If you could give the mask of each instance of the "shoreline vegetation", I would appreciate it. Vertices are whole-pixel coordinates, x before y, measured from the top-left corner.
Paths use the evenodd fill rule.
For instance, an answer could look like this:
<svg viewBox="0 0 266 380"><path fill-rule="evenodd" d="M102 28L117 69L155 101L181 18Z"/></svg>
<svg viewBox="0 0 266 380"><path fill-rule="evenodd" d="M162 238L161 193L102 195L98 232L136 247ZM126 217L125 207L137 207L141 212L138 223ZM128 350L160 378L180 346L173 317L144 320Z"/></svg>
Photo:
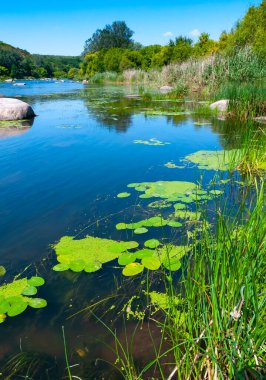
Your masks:
<svg viewBox="0 0 266 380"><path fill-rule="evenodd" d="M98 30L86 43L80 67L72 67L63 74L72 79L85 80L92 84L123 84L136 85L138 98L144 102L191 99L204 102L196 111L204 116L210 111L204 101L228 99L229 103L226 116L232 119L223 128L226 149L222 151L199 151L186 156L181 163L201 170L197 183L177 181L166 181L131 183L115 197L122 202L138 190L137 200L152 198L147 212L158 210L157 215L141 220L124 222L123 217L113 228L132 231L135 240L154 226L161 232L161 239L148 239L140 249L137 241L118 241L91 236L79 240L65 235L53 247L57 262L53 269L57 272L85 272L89 277L109 262L113 262L125 277L117 286L116 292L103 299L88 300L86 308L76 311L68 319L81 316L95 320L107 330L115 343L109 346L115 359L109 363L114 379L137 380L155 379L170 380L176 379L199 380L266 379L265 285L266 217L265 202L266 134L264 125L253 121L255 117L265 116L266 110L265 20L266 14L266 0L257 7L250 7L246 15L230 33L223 32L218 42L210 39L208 34L203 33L195 44L187 37L180 37L165 46L142 47L131 39L133 34L121 21L106 27L105 40L101 38L103 30ZM3 363L1 370L5 379L14 379L18 376L43 376L45 365L57 367L55 362L47 364L47 357L39 353L31 355L23 350ZM91 378L82 355L73 357L81 364L71 365L73 355L69 350L67 329L62 327L65 362L64 371L58 370L62 379ZM139 329L146 329L152 343L154 358L141 367L134 357L135 338ZM46 300L36 305L29 296L36 295L35 287L45 284L43 278L35 277L14 296L20 298L12 317L25 311L23 298L37 308L46 307ZM164 227L177 229L183 227L182 245L176 246L167 240ZM102 47L106 41L113 41L113 34L120 27L126 32L126 40L120 39L121 46ZM0 307L0 323L8 323L10 308L1 298ZM135 140L134 144L163 147L169 143L153 139L147 140ZM206 170L215 170L214 176L205 189L201 183ZM115 322L119 319L125 327L125 337L117 336ZM173 87L166 95L152 91L166 85ZM127 337L127 322L137 324L132 333ZM173 207L175 211L166 218L161 209ZM185 167L169 162L165 166L173 170ZM159 344L153 336L154 326L159 329ZM0 285L0 297L6 297L6 286ZM0 73L12 76L0 62ZM39 68L39 78L48 72L44 72ZM3 276L7 276L5 268L0 267ZM159 111L156 115L165 115Z"/></svg>

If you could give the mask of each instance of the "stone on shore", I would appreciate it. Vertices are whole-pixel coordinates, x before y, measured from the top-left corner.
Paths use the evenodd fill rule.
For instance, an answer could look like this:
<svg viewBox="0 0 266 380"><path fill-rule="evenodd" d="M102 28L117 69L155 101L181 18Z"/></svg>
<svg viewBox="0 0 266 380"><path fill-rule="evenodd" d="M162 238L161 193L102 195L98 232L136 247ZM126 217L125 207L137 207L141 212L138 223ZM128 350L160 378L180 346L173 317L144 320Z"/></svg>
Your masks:
<svg viewBox="0 0 266 380"><path fill-rule="evenodd" d="M162 86L160 89L160 92L163 93L168 93L172 91L173 91L174 88L171 86L164 85L166 86Z"/></svg>
<svg viewBox="0 0 266 380"><path fill-rule="evenodd" d="M16 120L30 119L36 116L32 108L29 104L18 99L10 98L0 98L0 120L5 120L9 121Z"/></svg>
<svg viewBox="0 0 266 380"><path fill-rule="evenodd" d="M216 101L216 102L211 104L210 107L213 110L217 110L221 112L226 112L228 108L229 102L230 101L225 99L223 100Z"/></svg>
<svg viewBox="0 0 266 380"><path fill-rule="evenodd" d="M84 85L88 85L89 83L89 81L87 80L83 80L82 83Z"/></svg>

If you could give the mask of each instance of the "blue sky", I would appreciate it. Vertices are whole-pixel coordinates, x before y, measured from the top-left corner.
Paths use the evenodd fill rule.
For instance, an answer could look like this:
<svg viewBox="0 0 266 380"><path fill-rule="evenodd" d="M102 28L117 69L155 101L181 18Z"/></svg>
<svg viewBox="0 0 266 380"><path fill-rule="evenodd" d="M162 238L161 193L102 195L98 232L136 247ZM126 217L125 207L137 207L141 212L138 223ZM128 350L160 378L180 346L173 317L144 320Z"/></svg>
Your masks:
<svg viewBox="0 0 266 380"><path fill-rule="evenodd" d="M71 55L77 55L81 53L85 41L97 28L101 28L115 20L124 20L131 29L135 31L134 39L145 45L156 43L166 44L171 36L185 35L192 36L196 39L199 32L205 31L209 33L213 39L217 39L222 30L230 30L237 20L243 16L250 5L258 5L261 0L229 0L225 1L219 0L135 0L104 1L78 0L46 0L41 1L35 0L12 0L10 1L1 1L0 10L0 40L25 49L32 53Z"/></svg>

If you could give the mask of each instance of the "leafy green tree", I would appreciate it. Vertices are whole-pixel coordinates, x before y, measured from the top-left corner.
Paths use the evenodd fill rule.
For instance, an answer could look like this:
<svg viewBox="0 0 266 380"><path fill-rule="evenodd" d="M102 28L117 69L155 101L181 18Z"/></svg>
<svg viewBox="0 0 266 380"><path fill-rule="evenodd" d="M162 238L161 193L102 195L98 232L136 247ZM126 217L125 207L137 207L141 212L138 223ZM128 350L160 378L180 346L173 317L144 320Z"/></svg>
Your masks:
<svg viewBox="0 0 266 380"><path fill-rule="evenodd" d="M6 67L2 66L0 66L0 77L3 76L1 77L5 77L9 75L9 71Z"/></svg>
<svg viewBox="0 0 266 380"><path fill-rule="evenodd" d="M132 37L134 33L126 24L124 21L115 21L110 25L106 25L105 28L96 30L96 31L85 43L83 55L85 55L88 53L92 53L107 48L107 49L112 48L125 48L134 47Z"/></svg>

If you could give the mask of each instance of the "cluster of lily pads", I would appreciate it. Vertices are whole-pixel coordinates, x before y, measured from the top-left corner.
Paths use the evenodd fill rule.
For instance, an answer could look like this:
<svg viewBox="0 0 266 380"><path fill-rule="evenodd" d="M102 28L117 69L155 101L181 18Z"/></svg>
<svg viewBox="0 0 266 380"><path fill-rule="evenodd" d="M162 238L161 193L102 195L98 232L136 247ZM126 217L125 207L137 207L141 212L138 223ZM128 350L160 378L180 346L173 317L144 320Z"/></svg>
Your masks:
<svg viewBox="0 0 266 380"><path fill-rule="evenodd" d="M0 287L0 323L3 323L7 317L13 317L18 315L22 313L29 307L37 309L45 307L47 303L45 299L34 297L37 293L37 288L45 283L44 279L41 277L34 276L29 279L25 278L14 280L13 282L5 284Z"/></svg>
<svg viewBox="0 0 266 380"><path fill-rule="evenodd" d="M240 160L241 154L240 150L233 149L231 150L227 150L211 151L201 150L186 156L184 161L192 163L198 166L199 169L210 170L219 170L224 171L228 170L232 167L236 167Z"/></svg>
<svg viewBox="0 0 266 380"><path fill-rule="evenodd" d="M147 240L144 244L144 249L135 250L140 245L134 241L125 242L88 236L83 239L75 240L73 237L65 236L54 246L57 257L58 264L52 268L56 271L62 271L71 270L75 272L95 272L102 268L102 264L118 259L118 264L124 266L122 273L126 276L133 276L142 272L145 268L151 270L157 270L162 266L169 270L178 270L181 265L180 260L188 250L189 248L185 246L166 245L162 245L158 240L154 239Z"/></svg>

